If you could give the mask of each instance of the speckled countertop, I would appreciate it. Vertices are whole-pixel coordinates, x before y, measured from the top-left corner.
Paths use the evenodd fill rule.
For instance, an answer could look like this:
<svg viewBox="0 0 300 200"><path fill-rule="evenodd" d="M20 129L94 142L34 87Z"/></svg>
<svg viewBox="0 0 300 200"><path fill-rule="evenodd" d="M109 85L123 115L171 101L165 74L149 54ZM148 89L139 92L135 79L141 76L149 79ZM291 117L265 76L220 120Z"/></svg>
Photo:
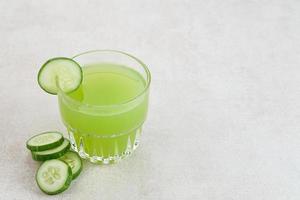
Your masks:
<svg viewBox="0 0 300 200"><path fill-rule="evenodd" d="M183 200L198 199L221 200L300 200L300 21L300 1L294 0L254 1L215 0L211 1L193 0L152 0L96 1L68 0L64 1L52 0L14 0L8 1L0 0L0 132L1 136L0 161L0 200L41 200L45 199L88 200L98 199L109 200L127 199L136 200ZM46 59L56 56L69 56L88 50L106 48L123 50L133 54L142 59L150 68L153 78L151 93L149 116L144 129L141 146L130 158L112 166L98 166L86 163L82 174L65 193L54 196L45 196L37 187L34 179L37 163L31 160L30 155L25 146L26 139L34 133L51 129L55 129L65 132L59 116L56 97L45 93L37 86L36 77L39 67Z"/></svg>

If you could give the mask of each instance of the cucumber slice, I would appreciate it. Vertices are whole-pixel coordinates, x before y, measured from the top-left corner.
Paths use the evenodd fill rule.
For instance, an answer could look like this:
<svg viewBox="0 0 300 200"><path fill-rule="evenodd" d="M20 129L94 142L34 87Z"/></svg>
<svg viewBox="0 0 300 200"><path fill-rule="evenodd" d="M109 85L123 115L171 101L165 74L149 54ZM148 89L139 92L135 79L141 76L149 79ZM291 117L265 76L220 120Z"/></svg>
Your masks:
<svg viewBox="0 0 300 200"><path fill-rule="evenodd" d="M36 174L36 180L37 184L42 191L47 194L51 195L60 193L66 190L69 186L71 182L72 178L72 173L71 169L68 164L60 160L54 159L53 160L49 160L44 162L39 168Z"/></svg>
<svg viewBox="0 0 300 200"><path fill-rule="evenodd" d="M56 57L58 58L53 58L49 60L44 64L43 65L39 71L38 76L38 82L41 88L47 92L51 94L57 94L60 88L63 92L67 93L76 90L80 85L82 81L82 70L79 64L73 60L69 58L61 57Z"/></svg>
<svg viewBox="0 0 300 200"><path fill-rule="evenodd" d="M48 131L49 132L44 132L40 134L36 135L32 137L26 142L26 146L29 150L34 151L42 151L57 147L58 146L59 146L63 143L64 139L62 134L58 132Z"/></svg>
<svg viewBox="0 0 300 200"><path fill-rule="evenodd" d="M60 158L59 159L65 162L71 167L72 173L72 179L74 180L80 173L82 169L82 161L80 157L79 157L77 153L70 151L69 151Z"/></svg>
<svg viewBox="0 0 300 200"><path fill-rule="evenodd" d="M43 161L58 158L62 156L68 151L70 147L70 143L69 140L65 139L64 139L63 143L59 146L55 148L43 151L32 151L32 158L37 161Z"/></svg>

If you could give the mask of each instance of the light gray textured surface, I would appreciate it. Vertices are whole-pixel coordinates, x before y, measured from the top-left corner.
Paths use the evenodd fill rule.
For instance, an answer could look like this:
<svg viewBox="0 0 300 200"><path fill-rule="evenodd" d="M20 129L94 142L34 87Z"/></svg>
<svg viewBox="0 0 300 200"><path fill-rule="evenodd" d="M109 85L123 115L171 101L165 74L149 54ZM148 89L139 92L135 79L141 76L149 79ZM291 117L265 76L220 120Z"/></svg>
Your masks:
<svg viewBox="0 0 300 200"><path fill-rule="evenodd" d="M1 136L0 161L0 200L17 199L65 199L69 200L90 199L114 200L118 199L147 200L165 199L254 200L300 200L300 0L250 1L221 0L217 1L185 0L111 1L53 0L0 0L0 100L0 132ZM31 158L24 145L27 138L35 133L51 129L65 131L59 116L56 97L45 94L37 85L36 76L39 67L46 59L56 56L70 56L83 51L102 48L120 49L131 53L142 59L150 68L153 76L150 111L143 136L142 144L132 157L116 165L108 166L96 166L86 163L82 175L73 183L69 190L59 195L50 197L42 194L36 185L34 178L37 165Z"/></svg>

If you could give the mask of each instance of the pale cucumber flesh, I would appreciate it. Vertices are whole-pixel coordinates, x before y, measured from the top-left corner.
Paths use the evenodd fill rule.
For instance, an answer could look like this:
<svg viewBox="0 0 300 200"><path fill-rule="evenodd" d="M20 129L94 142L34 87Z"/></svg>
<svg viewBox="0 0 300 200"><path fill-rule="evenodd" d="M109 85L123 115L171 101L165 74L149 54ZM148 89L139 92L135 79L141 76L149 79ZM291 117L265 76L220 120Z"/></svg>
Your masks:
<svg viewBox="0 0 300 200"><path fill-rule="evenodd" d="M71 167L73 178L72 176L73 180L80 174L80 173L82 169L82 161L78 154L74 152L70 151L66 153L60 158L59 159L64 161L65 162Z"/></svg>
<svg viewBox="0 0 300 200"><path fill-rule="evenodd" d="M65 139L64 139L63 143L59 146L55 148L43 151L32 151L32 158L35 160L40 161L44 161L46 160L58 158L64 155L70 148L70 144L69 140Z"/></svg>
<svg viewBox="0 0 300 200"><path fill-rule="evenodd" d="M68 188L71 182L72 178L72 174L71 169L68 164L60 160L55 159L53 160L49 160L44 162L40 167L37 172L36 176L36 180L39 187L44 193L52 195L55 194L62 192Z"/></svg>
<svg viewBox="0 0 300 200"><path fill-rule="evenodd" d="M34 151L42 151L54 148L61 145L63 143L64 139L62 134L58 132L50 131L46 132L39 134L32 137L27 141L26 146L29 150Z"/></svg>
<svg viewBox="0 0 300 200"><path fill-rule="evenodd" d="M38 82L42 89L51 94L57 94L59 90L60 90L66 93L76 90L78 88L82 81L82 70L79 64L75 61L69 58L62 57L58 57L49 60L42 66L38 74Z"/></svg>

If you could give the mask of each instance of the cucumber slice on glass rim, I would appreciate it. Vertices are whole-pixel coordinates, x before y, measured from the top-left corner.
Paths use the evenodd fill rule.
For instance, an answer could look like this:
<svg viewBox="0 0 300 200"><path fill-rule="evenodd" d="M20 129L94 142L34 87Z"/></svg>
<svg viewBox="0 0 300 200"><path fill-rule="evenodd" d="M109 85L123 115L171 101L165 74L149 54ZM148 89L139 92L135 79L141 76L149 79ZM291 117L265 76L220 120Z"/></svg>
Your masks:
<svg viewBox="0 0 300 200"><path fill-rule="evenodd" d="M39 134L32 137L26 142L26 146L29 150L34 151L42 151L54 148L61 145L63 143L64 139L62 134L58 132L52 131L47 131L49 132L44 132Z"/></svg>
<svg viewBox="0 0 300 200"><path fill-rule="evenodd" d="M44 162L39 168L36 174L36 180L37 184L42 191L47 194L52 195L60 193L66 190L69 186L72 180L72 172L70 166L66 163L60 160L54 159L53 160L49 160Z"/></svg>
<svg viewBox="0 0 300 200"><path fill-rule="evenodd" d="M73 91L77 89L80 85L82 81L82 71L81 67L77 62L72 59L64 57L58 57L48 60L40 69L38 75L38 82L41 88L47 92L48 93L56 95L60 89L61 90L66 93L72 92Z"/></svg>
<svg viewBox="0 0 300 200"><path fill-rule="evenodd" d="M62 156L67 152L69 151L70 147L70 143L68 139L64 139L63 143L59 146L55 148L43 151L32 151L32 158L37 161L43 161L58 158Z"/></svg>

